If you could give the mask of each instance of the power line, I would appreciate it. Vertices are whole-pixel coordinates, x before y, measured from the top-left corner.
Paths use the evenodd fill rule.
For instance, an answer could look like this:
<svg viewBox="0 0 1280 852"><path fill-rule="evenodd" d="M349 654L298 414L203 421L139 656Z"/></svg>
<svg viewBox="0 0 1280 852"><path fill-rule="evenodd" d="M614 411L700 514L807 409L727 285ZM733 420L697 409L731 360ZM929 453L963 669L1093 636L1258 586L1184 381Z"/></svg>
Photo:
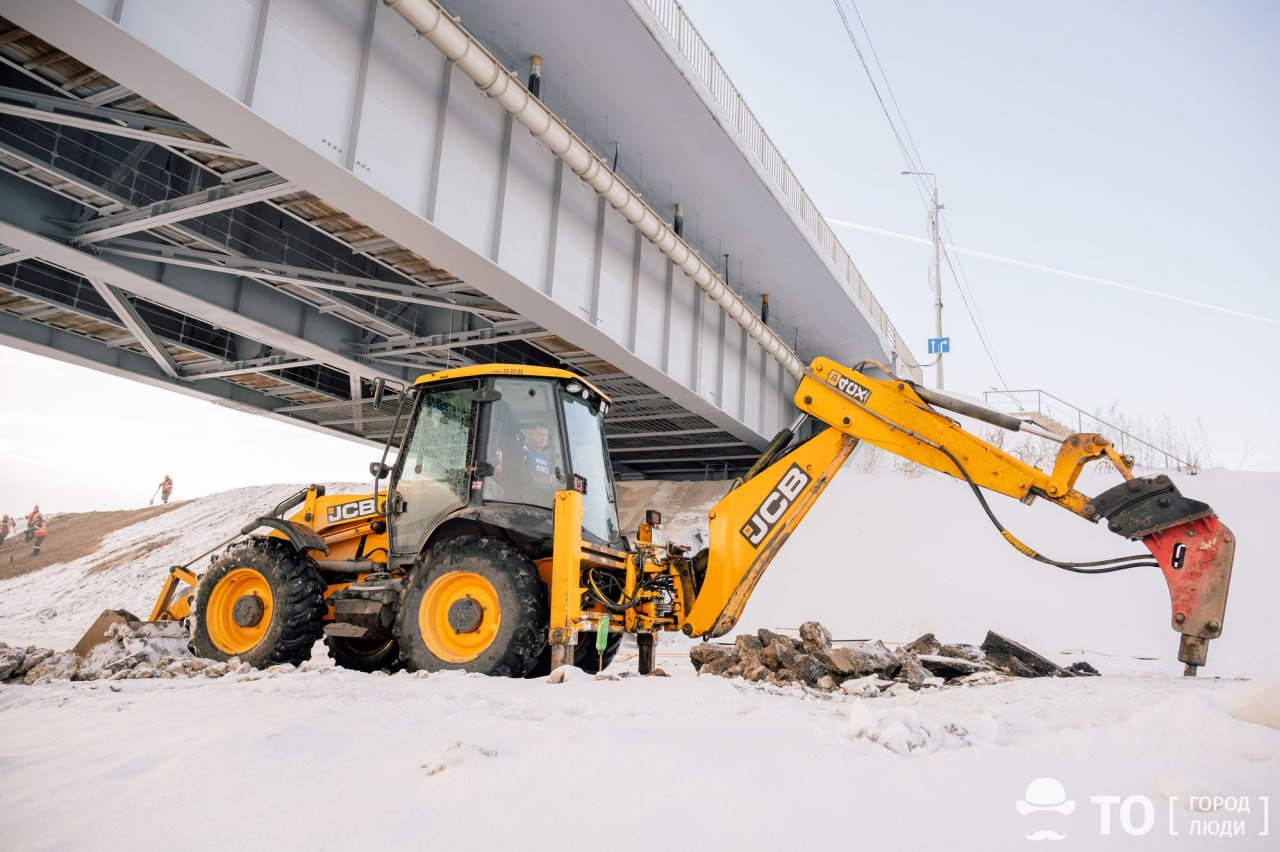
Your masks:
<svg viewBox="0 0 1280 852"><path fill-rule="evenodd" d="M1005 390L1009 389L1009 384L988 340L991 336L981 312L976 295L968 279L958 251L955 257L955 267L951 270L967 309L972 301L970 317L992 364ZM951 232L948 221L943 217L942 223L947 235L945 244L955 245L955 239ZM951 267L951 257L947 256L948 266ZM956 277L957 268L960 276ZM966 289L968 294L966 299Z"/></svg>
<svg viewBox="0 0 1280 852"><path fill-rule="evenodd" d="M898 103L890 82L880 61L869 32L857 6L855 0L850 0L850 4L854 11L880 74L895 110L902 124L903 131L906 135L916 159L916 163L922 165L923 159L911 134L904 115Z"/></svg>
<svg viewBox="0 0 1280 852"><path fill-rule="evenodd" d="M833 0L849 40L855 51L875 94L903 157L912 172L927 172L918 148L911 134L904 114L897 100L864 21L854 0L849 0L894 108L902 125L901 134L887 106L851 26L840 0ZM1009 385L995 356L973 292L958 256L953 263L950 253L942 251L974 329L1002 386L1007 389ZM926 202L923 175L913 175L913 184L922 201ZM954 244L948 222L940 218L941 225L946 228L948 241ZM904 132L910 143L910 151L903 139ZM934 214L941 217L941 211Z"/></svg>
<svg viewBox="0 0 1280 852"><path fill-rule="evenodd" d="M944 257L953 277L957 284L957 289L971 321L987 356L1001 384L1002 389L1009 390L1009 384L1002 371L979 325L978 320L975 316L975 309L971 307L969 299L961 287L949 252L944 252Z"/></svg>
<svg viewBox="0 0 1280 852"><path fill-rule="evenodd" d="M857 55L885 116L900 150L912 171L925 171L913 159L904 142L881 94L875 79L865 59L864 55L847 17L840 0L832 0L842 21L847 36ZM921 197L922 202L926 202L924 181L917 175L913 180Z"/></svg>

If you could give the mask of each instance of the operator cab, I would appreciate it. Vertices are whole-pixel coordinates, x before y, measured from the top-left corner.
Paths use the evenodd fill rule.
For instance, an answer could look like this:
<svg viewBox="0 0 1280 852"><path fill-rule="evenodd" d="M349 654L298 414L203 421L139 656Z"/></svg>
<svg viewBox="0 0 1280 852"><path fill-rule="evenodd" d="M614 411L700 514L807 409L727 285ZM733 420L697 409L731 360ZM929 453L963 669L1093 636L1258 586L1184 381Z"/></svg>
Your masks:
<svg viewBox="0 0 1280 852"><path fill-rule="evenodd" d="M412 415L388 486L391 551L397 556L417 556L437 529L454 520L502 532L533 557L550 554L555 493L569 488L583 492L583 536L607 546L619 541L616 501L603 424L610 400L588 382L564 370L514 365L483 365L423 375L414 385Z"/></svg>

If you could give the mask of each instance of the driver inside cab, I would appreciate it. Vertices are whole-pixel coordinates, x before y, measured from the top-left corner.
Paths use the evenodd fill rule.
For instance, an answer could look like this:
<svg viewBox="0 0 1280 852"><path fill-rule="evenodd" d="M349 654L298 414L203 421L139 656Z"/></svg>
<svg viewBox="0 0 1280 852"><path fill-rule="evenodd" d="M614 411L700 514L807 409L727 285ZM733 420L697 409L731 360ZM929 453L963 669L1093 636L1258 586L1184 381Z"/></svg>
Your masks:
<svg viewBox="0 0 1280 852"><path fill-rule="evenodd" d="M546 453L549 443L549 428L546 423L540 421L534 423L525 430L526 446L526 462L530 470L533 481L540 485L550 485L553 479L549 460Z"/></svg>

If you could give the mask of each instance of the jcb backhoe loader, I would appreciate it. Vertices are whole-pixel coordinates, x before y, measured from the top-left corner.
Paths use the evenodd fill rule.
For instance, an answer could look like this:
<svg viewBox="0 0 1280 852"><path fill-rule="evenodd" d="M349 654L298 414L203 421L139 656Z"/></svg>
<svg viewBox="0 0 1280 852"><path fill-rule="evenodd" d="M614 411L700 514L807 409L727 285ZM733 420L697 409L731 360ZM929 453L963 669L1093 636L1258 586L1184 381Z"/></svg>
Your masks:
<svg viewBox="0 0 1280 852"><path fill-rule="evenodd" d="M967 482L996 529L1013 547L1032 559L1074 572L1100 573L1135 567L1160 568L1171 591L1173 629L1182 635L1179 656L1190 674L1205 663L1208 642L1221 634L1234 550L1233 536L1207 505L1185 498L1166 475L1134 478L1131 461L1099 434L1074 434L1063 440L1051 472L1028 466L967 431L943 409L1017 431L1026 425L1008 416L926 390L869 361L851 368L820 357L813 361L794 395L800 418L777 436L754 466L709 512L709 545L697 554L652 534L661 517L651 511L631 542L619 530L604 426L610 400L586 380L564 370L511 365L469 367L424 375L400 397L407 419L394 465L373 463L374 479L390 478L375 494L330 496L315 485L243 528L246 538L231 546L198 576L187 568L173 568L151 615L152 620L188 619L195 652L214 659L240 658L256 666L305 660L321 636L338 664L366 671L401 666L416 670L457 669L519 678L573 662L592 670L612 657L624 632L637 636L641 673L652 670L657 633L676 629L691 637L718 637L732 630L761 575L861 440ZM985 499L984 488L1030 502L1039 497L1146 546L1148 554L1087 563L1062 563L1039 554L1004 529ZM1092 498L1073 488L1085 464L1102 458L1112 463L1124 481ZM604 623L611 632L601 661L584 635ZM801 441L806 417L825 427Z"/></svg>

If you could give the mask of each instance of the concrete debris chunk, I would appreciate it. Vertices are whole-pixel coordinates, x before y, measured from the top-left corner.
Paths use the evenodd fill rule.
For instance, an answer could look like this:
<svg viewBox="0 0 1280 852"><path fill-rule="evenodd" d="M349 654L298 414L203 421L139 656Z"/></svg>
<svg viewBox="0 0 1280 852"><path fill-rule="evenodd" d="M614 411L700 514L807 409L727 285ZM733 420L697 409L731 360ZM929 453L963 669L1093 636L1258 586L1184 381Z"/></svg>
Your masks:
<svg viewBox="0 0 1280 852"><path fill-rule="evenodd" d="M814 654L820 651L829 651L832 646L832 638L829 630L818 621L809 621L801 625L799 630L804 649L807 653Z"/></svg>
<svg viewBox="0 0 1280 852"><path fill-rule="evenodd" d="M26 652L21 649L5 646L0 652L0 682L1 682L16 674L26 661Z"/></svg>
<svg viewBox="0 0 1280 852"><path fill-rule="evenodd" d="M927 654L935 654L940 651L941 645L933 633L927 633L901 647L900 651L909 653L914 655Z"/></svg>
<svg viewBox="0 0 1280 852"><path fill-rule="evenodd" d="M758 656L762 649L763 645L758 637L749 634L745 634L737 637L735 641L735 650L741 656L745 655Z"/></svg>
<svg viewBox="0 0 1280 852"><path fill-rule="evenodd" d="M79 658L72 654L65 652L58 652L50 655L34 666L30 667L23 678L23 682L28 685L48 683L54 680L69 680L74 677L79 667Z"/></svg>
<svg viewBox="0 0 1280 852"><path fill-rule="evenodd" d="M899 653L901 665L897 674L893 679L908 686L912 689L919 689L931 675L924 667L913 653Z"/></svg>
<svg viewBox="0 0 1280 852"><path fill-rule="evenodd" d="M833 661L852 665L851 676L860 676L873 673L882 674L888 678L892 677L901 665L899 658L880 641L876 640L871 642L857 642L845 643L831 652Z"/></svg>
<svg viewBox="0 0 1280 852"><path fill-rule="evenodd" d="M13 673L13 676L19 678L25 677L28 672L54 656L55 652L50 649L35 648L34 646L30 646L25 649L25 658Z"/></svg>
<svg viewBox="0 0 1280 852"><path fill-rule="evenodd" d="M1097 675L1097 671L1083 660L1066 669L997 633L989 632L982 646L942 642L931 632L892 650L879 641L833 641L830 631L816 620L800 625L799 639L766 629L736 637L733 645L704 643L690 649L690 658L699 675L714 675L774 687L800 687L802 692L861 698L910 695L918 690L996 684L1014 677L1073 676Z"/></svg>
<svg viewBox="0 0 1280 852"><path fill-rule="evenodd" d="M1008 638L989 630L981 647L991 666L1018 677L1071 677L1076 675L1035 652Z"/></svg>
<svg viewBox="0 0 1280 852"><path fill-rule="evenodd" d="M796 638L787 636L770 631L766 629L761 629L757 631L757 636L763 646L776 642L780 642L786 647L794 650L799 648L801 644Z"/></svg>
<svg viewBox="0 0 1280 852"><path fill-rule="evenodd" d="M929 654L927 655L918 655L917 660L934 675L948 679L977 672L989 668L986 664L958 657L945 656L938 654Z"/></svg>
<svg viewBox="0 0 1280 852"><path fill-rule="evenodd" d="M936 653L940 656L964 659L976 663L986 663L986 656L982 649L974 645L962 644L943 644Z"/></svg>
<svg viewBox="0 0 1280 852"><path fill-rule="evenodd" d="M704 666L714 661L723 659L731 655L731 651L723 646L707 642L693 646L690 652L690 657L695 669L700 672Z"/></svg>

